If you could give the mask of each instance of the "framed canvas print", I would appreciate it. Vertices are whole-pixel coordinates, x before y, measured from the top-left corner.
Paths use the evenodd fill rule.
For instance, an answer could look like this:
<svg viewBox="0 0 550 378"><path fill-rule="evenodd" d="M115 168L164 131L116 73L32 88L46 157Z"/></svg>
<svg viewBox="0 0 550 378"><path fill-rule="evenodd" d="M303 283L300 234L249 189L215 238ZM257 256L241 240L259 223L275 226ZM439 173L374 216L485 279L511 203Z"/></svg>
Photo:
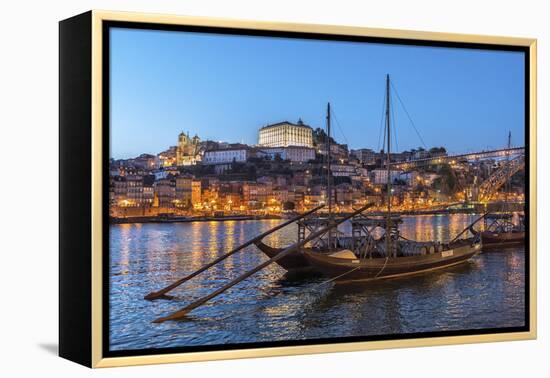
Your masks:
<svg viewBox="0 0 550 378"><path fill-rule="evenodd" d="M90 367L112 366L525 339L536 338L536 40L529 39L390 30L336 26L275 23L93 11L60 22L60 356Z"/></svg>

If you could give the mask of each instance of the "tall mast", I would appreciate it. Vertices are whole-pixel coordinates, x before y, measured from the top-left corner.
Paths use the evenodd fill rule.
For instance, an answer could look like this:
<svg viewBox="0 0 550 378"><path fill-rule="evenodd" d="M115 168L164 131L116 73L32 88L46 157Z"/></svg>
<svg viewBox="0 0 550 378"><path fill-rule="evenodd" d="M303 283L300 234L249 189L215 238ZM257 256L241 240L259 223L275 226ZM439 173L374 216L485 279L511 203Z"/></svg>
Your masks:
<svg viewBox="0 0 550 378"><path fill-rule="evenodd" d="M330 144L331 126L330 101L327 105L327 113L326 117L327 121L327 139L326 143L327 155L327 184L328 208L329 214L328 219L329 225L332 220L332 211L331 178L331 142ZM328 247L330 251L332 244L332 232L330 229L328 232Z"/></svg>
<svg viewBox="0 0 550 378"><path fill-rule="evenodd" d="M331 133L331 122L330 107L330 103L327 103L327 113L326 117L327 121L327 134L328 134L326 143L327 155L327 185L328 207L329 215L333 214L332 213L332 206L331 183L331 145L330 141Z"/></svg>
<svg viewBox="0 0 550 378"><path fill-rule="evenodd" d="M386 134L387 138L386 151L387 177L387 205L386 228L386 254L389 258L391 251L390 253L391 243L391 228L390 224L391 220L391 185L390 154L391 141L390 126L390 78L388 73L386 76L386 112L385 116L386 120Z"/></svg>

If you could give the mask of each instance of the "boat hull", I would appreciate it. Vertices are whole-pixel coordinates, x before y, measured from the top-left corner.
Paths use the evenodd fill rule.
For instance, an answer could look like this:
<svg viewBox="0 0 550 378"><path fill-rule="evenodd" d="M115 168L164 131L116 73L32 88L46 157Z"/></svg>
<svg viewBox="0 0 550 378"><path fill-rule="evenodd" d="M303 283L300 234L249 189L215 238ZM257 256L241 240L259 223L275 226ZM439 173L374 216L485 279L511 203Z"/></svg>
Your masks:
<svg viewBox="0 0 550 378"><path fill-rule="evenodd" d="M285 256L276 262L279 266L288 271L297 270L311 269L311 267L301 250L297 250ZM262 251L262 252L270 258L274 257L281 252L284 251L284 248L275 248L268 245L260 241L260 242L254 244Z"/></svg>
<svg viewBox="0 0 550 378"><path fill-rule="evenodd" d="M524 244L525 240L525 232L509 232L497 233L489 231L481 232L482 243L483 245L483 250L489 250L499 248L515 246Z"/></svg>
<svg viewBox="0 0 550 378"><path fill-rule="evenodd" d="M338 283L358 281L368 281L391 278L401 277L441 269L466 262L481 251L481 244L462 243L454 248L441 252L423 255L392 258L387 259L383 257L368 259L345 259L310 251L304 251L304 256L312 266L326 276L333 279Z"/></svg>

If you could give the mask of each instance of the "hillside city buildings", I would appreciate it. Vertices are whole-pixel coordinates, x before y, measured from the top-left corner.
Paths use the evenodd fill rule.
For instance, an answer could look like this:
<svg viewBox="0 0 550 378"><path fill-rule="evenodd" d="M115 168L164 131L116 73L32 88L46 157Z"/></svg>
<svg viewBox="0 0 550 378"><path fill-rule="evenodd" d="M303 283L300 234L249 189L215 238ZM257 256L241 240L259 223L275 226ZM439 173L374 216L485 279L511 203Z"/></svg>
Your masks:
<svg viewBox="0 0 550 378"><path fill-rule="evenodd" d="M155 155L145 153L131 159L111 160L109 182L110 215L114 217L151 216L166 214L201 214L214 212L228 214L276 214L288 211L302 211L327 202L327 137L323 130L311 128L300 120L296 123L282 122L260 128L256 146L237 143L203 141L196 135L191 138L188 132L177 135L177 144ZM421 209L436 203L449 203L475 197L475 187L469 184L481 180L497 168L499 163L491 160L474 165L464 162L454 162L452 170L432 167L406 171L390 169L394 205L406 209ZM336 211L348 211L361 204L372 202L378 205L383 204L388 174L383 151L368 149L349 150L348 146L331 139L331 194ZM390 154L392 162L446 155L445 148L420 149ZM520 188L517 195L522 195Z"/></svg>

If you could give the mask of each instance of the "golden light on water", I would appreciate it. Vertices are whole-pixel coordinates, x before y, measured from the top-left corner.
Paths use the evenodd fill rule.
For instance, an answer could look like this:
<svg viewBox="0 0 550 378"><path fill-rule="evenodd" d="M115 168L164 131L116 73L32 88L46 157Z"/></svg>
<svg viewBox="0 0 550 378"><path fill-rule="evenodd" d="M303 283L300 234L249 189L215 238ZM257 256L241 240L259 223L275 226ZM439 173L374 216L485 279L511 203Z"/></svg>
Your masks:
<svg viewBox="0 0 550 378"><path fill-rule="evenodd" d="M251 221L176 223L132 225L113 225L111 231L112 260L111 297L114 343L135 348L165 345L175 346L204 344L217 337L224 342L249 342L301 337L324 337L328 334L353 335L359 330L365 334L376 334L382 329L388 333L411 332L428 329L451 330L482 326L521 325L524 320L522 309L525 277L524 266L524 252L520 249L480 254L470 263L443 270L396 280L389 280L355 289L342 285L319 286L320 278L293 278L275 264L252 276L197 312L197 316L209 321L172 323L167 327L152 327L150 321L161 312L178 309L182 302L211 292L232 278L268 259L254 246L235 254L224 262L202 273L172 292L181 302L143 302L143 295L185 276L245 241L279 224L283 220L257 220ZM410 239L452 238L478 216L457 214L448 216L403 216L402 234ZM293 225L276 232L264 241L278 248L292 243L297 238L297 227ZM343 224L342 231L350 233L350 224Z"/></svg>

